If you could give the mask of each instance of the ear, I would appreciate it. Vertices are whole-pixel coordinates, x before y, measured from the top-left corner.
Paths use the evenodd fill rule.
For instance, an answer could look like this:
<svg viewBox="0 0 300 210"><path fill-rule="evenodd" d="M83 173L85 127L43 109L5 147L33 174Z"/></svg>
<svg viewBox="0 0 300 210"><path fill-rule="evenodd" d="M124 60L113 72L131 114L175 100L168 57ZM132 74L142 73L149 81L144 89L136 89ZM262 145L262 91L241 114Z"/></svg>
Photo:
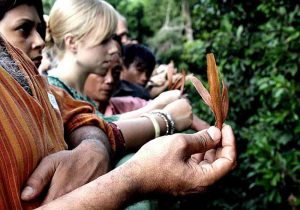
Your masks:
<svg viewBox="0 0 300 210"><path fill-rule="evenodd" d="M77 53L78 46L78 42L72 34L69 33L64 36L64 41L66 49L70 51L75 54Z"/></svg>

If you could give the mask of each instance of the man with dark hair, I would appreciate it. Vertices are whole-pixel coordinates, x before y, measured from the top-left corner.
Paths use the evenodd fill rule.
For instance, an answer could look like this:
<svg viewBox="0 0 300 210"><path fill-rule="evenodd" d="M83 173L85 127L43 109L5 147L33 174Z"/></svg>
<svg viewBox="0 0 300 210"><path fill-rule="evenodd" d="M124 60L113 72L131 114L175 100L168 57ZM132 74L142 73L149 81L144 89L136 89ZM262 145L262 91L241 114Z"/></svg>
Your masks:
<svg viewBox="0 0 300 210"><path fill-rule="evenodd" d="M151 50L145 46L140 44L130 44L124 46L124 53L123 57L124 63L124 69L121 73L120 77L121 81L114 95L115 96L130 96L142 98L148 100L151 98L148 91L145 87L150 78L155 67L156 63L155 57Z"/></svg>

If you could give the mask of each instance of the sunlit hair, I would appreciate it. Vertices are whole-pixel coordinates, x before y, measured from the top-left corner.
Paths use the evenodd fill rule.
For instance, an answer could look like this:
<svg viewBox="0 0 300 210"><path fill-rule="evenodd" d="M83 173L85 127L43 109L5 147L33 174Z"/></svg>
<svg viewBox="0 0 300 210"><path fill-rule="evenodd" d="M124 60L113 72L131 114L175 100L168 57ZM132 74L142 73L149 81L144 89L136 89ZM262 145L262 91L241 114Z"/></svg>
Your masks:
<svg viewBox="0 0 300 210"><path fill-rule="evenodd" d="M96 45L101 43L109 38L115 33L117 25L117 14L113 7L105 1L99 0L56 0L50 12L49 17L47 36L46 40L49 47L50 46L54 46L59 56L63 54L65 49L64 40L65 35L69 33L73 35L77 40L82 40L86 36L91 33L93 33L91 42Z"/></svg>

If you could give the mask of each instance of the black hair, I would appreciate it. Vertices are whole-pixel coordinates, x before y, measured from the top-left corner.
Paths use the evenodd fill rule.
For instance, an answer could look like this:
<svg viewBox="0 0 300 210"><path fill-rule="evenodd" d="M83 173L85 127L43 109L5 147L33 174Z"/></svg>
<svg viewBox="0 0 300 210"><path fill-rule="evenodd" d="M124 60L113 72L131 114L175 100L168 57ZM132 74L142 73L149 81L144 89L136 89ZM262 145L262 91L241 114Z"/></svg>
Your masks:
<svg viewBox="0 0 300 210"><path fill-rule="evenodd" d="M151 75L155 67L156 63L155 57L151 50L145 46L141 44L129 44L124 46L124 64L127 69L128 69L131 64L135 62L139 62L141 64L146 68L147 72L147 73Z"/></svg>
<svg viewBox="0 0 300 210"><path fill-rule="evenodd" d="M42 0L0 0L0 20L2 20L2 19L8 11L20 5L25 4L30 6L34 6L36 9L39 17L41 21L42 26L38 31L43 39L45 39L46 29L46 24L43 18L44 13L43 9L43 5Z"/></svg>

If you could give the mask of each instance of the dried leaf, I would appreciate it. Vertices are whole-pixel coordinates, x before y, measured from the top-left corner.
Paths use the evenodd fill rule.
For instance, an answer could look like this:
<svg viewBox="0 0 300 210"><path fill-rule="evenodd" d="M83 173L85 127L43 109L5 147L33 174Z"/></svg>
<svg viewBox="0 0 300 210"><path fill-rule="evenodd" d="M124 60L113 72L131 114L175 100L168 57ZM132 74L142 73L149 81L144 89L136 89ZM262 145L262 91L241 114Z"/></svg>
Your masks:
<svg viewBox="0 0 300 210"><path fill-rule="evenodd" d="M208 67L207 68L207 72L209 87L212 105L213 110L214 110L216 121L216 125L220 130L222 127L223 122L222 109L222 100L220 92L220 84L218 75L217 68L214 57L215 56L211 53L207 55L207 63Z"/></svg>
<svg viewBox="0 0 300 210"><path fill-rule="evenodd" d="M222 82L222 87L223 85L222 92L222 113L223 123L227 117L229 107L229 103L228 90L227 86L224 81L223 79Z"/></svg>
<svg viewBox="0 0 300 210"><path fill-rule="evenodd" d="M172 82L173 78L173 69L172 68L168 68L167 72L168 86L168 90L173 90L171 89L172 87L173 80Z"/></svg>
<svg viewBox="0 0 300 210"><path fill-rule="evenodd" d="M184 91L184 87L186 78L186 72L184 69L182 72L181 84L180 91L181 91L181 95L182 95Z"/></svg>
<svg viewBox="0 0 300 210"><path fill-rule="evenodd" d="M200 80L196 78L197 77L191 75L190 77L189 75L189 79L192 83L203 100L211 109L213 111L212 107L211 98L210 94L209 93Z"/></svg>

